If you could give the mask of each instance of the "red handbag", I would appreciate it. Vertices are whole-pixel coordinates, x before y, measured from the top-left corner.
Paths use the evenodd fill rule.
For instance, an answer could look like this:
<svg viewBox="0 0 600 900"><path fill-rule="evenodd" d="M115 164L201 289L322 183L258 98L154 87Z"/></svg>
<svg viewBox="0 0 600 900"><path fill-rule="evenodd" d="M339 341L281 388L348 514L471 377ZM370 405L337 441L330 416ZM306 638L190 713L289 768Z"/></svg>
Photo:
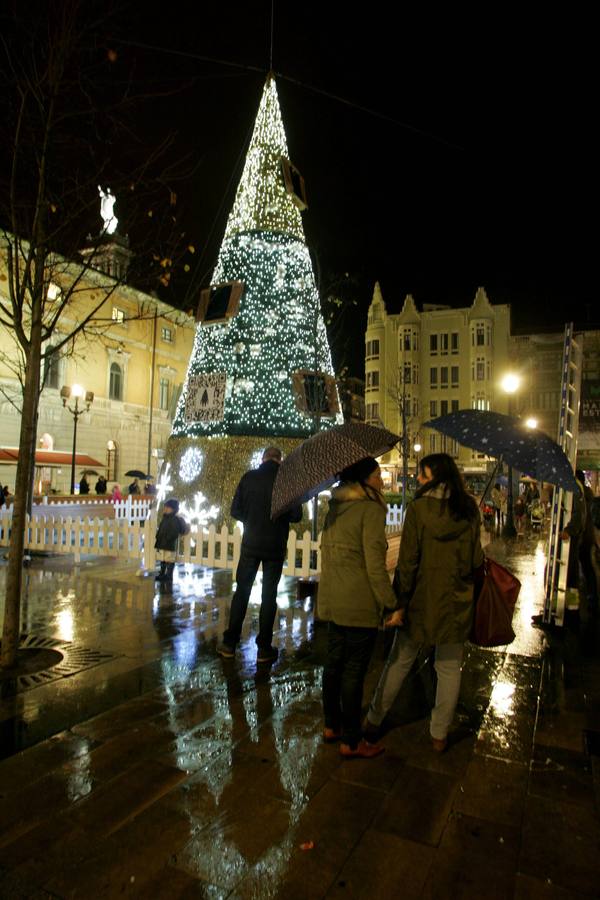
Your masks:
<svg viewBox="0 0 600 900"><path fill-rule="evenodd" d="M487 647L503 646L512 642L515 637L512 622L515 607L521 586L520 582L511 572L495 561L486 557L483 565L475 574L475 611L470 641L478 646Z"/></svg>

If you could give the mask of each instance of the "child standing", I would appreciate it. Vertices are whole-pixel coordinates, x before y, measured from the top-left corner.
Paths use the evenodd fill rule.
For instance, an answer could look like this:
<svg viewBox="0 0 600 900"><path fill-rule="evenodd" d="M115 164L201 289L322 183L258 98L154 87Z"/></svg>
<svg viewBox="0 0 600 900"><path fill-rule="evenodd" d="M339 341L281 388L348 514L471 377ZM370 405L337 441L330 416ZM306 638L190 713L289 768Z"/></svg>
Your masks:
<svg viewBox="0 0 600 900"><path fill-rule="evenodd" d="M155 548L159 551L157 556L161 563L160 572L156 575L156 580L172 583L178 541L180 536L189 533L190 527L183 517L178 515L179 503L177 499L171 498L164 503L163 514L156 533Z"/></svg>

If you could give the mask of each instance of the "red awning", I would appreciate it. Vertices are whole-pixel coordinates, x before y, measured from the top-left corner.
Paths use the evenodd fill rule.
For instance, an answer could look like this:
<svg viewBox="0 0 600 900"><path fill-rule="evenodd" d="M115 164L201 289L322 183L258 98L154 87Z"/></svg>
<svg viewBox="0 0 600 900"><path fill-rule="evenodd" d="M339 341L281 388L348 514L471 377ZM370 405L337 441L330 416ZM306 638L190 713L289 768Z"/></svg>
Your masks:
<svg viewBox="0 0 600 900"><path fill-rule="evenodd" d="M35 462L36 466L70 466L72 462L72 452L49 450L36 450ZM104 464L87 454L81 453L75 453L75 463L76 467L97 468L95 467L105 468ZM11 463L16 464L18 460L18 449L14 448L0 448L0 463Z"/></svg>

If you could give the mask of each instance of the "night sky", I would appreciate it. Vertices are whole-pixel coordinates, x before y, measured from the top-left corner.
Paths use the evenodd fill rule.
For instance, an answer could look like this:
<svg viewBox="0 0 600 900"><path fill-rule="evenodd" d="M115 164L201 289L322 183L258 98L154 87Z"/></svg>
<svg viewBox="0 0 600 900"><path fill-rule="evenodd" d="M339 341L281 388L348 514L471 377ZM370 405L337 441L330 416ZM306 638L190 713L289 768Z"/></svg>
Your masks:
<svg viewBox="0 0 600 900"><path fill-rule="evenodd" d="M469 306L479 285L485 286L492 303L511 303L514 329L559 327L568 317L589 325L600 322L596 309L592 241L594 237L596 164L593 29L587 13L538 7L537 14L505 5L465 11L455 7L363 5L354 13L346 3L274 2L273 58L291 158L306 178L309 207L302 217L322 291L336 291L358 304L347 317L348 353L334 348L337 366L344 362L360 375L362 338L374 282L379 279L389 311L398 311L407 292L420 304L433 302ZM271 1L195 5L176 1L125 4L104 39L118 53L115 72L130 73L158 95L139 117L149 137L174 132L173 152L192 161L196 171L177 186L179 216L198 249L190 274L174 279L163 299L184 308L195 306L199 289L209 281L241 171L270 56Z"/></svg>

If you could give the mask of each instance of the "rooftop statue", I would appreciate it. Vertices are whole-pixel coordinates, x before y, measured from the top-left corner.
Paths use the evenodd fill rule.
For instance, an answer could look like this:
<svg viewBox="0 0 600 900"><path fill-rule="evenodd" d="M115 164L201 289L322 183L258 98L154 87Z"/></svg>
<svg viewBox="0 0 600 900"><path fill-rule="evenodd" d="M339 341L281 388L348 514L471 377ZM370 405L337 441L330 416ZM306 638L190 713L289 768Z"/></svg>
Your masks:
<svg viewBox="0 0 600 900"><path fill-rule="evenodd" d="M114 206L116 199L108 188L105 192L102 187L98 186L101 202L101 216L104 222L103 233L112 234L117 230L118 220L114 214Z"/></svg>

